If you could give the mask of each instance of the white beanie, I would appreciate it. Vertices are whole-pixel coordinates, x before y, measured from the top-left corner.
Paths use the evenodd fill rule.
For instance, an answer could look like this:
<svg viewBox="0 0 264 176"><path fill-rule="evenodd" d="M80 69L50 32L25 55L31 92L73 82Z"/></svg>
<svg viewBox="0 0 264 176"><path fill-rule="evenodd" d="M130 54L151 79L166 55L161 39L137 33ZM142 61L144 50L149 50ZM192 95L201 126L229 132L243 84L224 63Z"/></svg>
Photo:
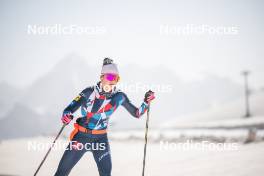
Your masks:
<svg viewBox="0 0 264 176"><path fill-rule="evenodd" d="M113 60L108 58L105 58L103 64L101 72L101 74L105 74L109 73L119 75L119 72L116 64L112 62L114 61Z"/></svg>

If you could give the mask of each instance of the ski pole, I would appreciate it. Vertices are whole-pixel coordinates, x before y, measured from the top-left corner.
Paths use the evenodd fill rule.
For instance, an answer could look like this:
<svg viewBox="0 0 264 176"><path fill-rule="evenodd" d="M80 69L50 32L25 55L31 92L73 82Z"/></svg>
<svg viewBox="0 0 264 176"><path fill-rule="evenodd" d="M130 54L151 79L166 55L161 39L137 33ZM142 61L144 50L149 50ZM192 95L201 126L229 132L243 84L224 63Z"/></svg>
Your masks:
<svg viewBox="0 0 264 176"><path fill-rule="evenodd" d="M67 124L63 124L63 125L60 130L53 142L46 154L42 160L36 171L35 170L34 176L36 176L44 162L45 162L46 159L49 154L55 143L61 134L66 125Z"/></svg>
<svg viewBox="0 0 264 176"><path fill-rule="evenodd" d="M144 150L143 165L142 176L144 176L145 172L145 165L146 153L148 138L148 128L149 118L150 104L149 105L149 106L147 110L147 117L146 121L145 134L145 141Z"/></svg>

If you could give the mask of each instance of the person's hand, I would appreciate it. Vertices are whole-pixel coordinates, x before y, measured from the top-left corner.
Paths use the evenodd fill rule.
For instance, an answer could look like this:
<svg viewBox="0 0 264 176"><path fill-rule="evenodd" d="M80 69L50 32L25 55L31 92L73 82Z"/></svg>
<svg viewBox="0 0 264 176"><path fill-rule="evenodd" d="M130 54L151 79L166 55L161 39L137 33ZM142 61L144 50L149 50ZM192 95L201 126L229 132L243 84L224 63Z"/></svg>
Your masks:
<svg viewBox="0 0 264 176"><path fill-rule="evenodd" d="M145 93L144 103L145 101L147 104L151 104L150 103L154 98L155 100L154 92L150 90L149 91Z"/></svg>
<svg viewBox="0 0 264 176"><path fill-rule="evenodd" d="M67 113L63 113L61 120L63 124L68 125L71 121L73 118L73 117L72 113L68 112Z"/></svg>

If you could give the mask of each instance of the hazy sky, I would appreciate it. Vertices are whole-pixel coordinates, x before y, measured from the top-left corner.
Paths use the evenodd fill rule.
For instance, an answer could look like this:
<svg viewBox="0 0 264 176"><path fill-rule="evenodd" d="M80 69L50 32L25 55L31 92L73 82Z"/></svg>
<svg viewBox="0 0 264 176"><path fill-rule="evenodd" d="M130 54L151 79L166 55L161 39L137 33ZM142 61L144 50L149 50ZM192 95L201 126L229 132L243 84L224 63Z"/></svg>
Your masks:
<svg viewBox="0 0 264 176"><path fill-rule="evenodd" d="M57 62L70 53L76 53L86 58L91 65L101 65L102 58L106 56L112 57L120 65L134 63L146 67L153 67L161 65L171 69L185 80L199 79L209 73L226 76L236 81L243 80L239 72L244 69L250 69L253 73L250 80L256 86L264 86L264 64L263 35L264 19L263 10L264 4L262 0L240 1L236 0L232 1L227 0L211 1L196 0L172 1L138 1L134 0L129 2L121 1L57 1L53 0L47 1L18 1L0 0L0 18L1 22L0 33L0 57L1 61L0 70L0 81L6 80L14 85L22 87L27 85L50 70ZM36 35L28 34L28 25L51 26L59 23L63 26L77 25L84 27L103 27L107 32L90 36L86 34L80 35L76 34L68 35ZM206 33L201 34L193 33L188 35L172 33L165 35L160 33L160 27L167 25L172 29L177 29L192 25L196 27L203 26L233 28L238 29L237 34L213 34Z"/></svg>

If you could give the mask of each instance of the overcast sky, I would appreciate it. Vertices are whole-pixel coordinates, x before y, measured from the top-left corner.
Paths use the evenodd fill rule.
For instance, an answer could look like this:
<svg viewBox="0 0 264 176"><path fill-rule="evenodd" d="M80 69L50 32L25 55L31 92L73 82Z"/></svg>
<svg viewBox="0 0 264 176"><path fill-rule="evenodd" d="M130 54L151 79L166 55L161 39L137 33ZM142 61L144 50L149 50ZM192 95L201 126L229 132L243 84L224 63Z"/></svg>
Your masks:
<svg viewBox="0 0 264 176"><path fill-rule="evenodd" d="M264 19L263 10L264 4L262 0L240 1L236 0L232 1L227 0L211 1L196 0L172 1L133 1L127 2L121 1L58 1L54 0L46 1L18 1L1 0L0 5L0 18L1 22L0 33L0 81L5 80L14 85L22 87L26 86L48 71L58 62L70 53L75 53L84 57L92 65L101 65L102 58L106 56L112 57L120 66L132 63L151 68L162 65L172 70L183 79L190 81L203 78L206 74L215 74L230 78L236 81L242 81L241 70L248 69L252 71L251 82L256 87L264 86L264 64L263 35ZM92 29L97 27L105 31L92 34L86 34L56 35L52 34L44 35L35 35L28 33L28 26L53 26L60 23L64 27L75 25ZM228 29L235 29L235 33L213 34L208 32L183 34L184 33L175 33L175 29L186 29L186 26L201 27L208 26L214 29L221 27ZM162 33L161 27L167 26L173 31L169 33Z"/></svg>

